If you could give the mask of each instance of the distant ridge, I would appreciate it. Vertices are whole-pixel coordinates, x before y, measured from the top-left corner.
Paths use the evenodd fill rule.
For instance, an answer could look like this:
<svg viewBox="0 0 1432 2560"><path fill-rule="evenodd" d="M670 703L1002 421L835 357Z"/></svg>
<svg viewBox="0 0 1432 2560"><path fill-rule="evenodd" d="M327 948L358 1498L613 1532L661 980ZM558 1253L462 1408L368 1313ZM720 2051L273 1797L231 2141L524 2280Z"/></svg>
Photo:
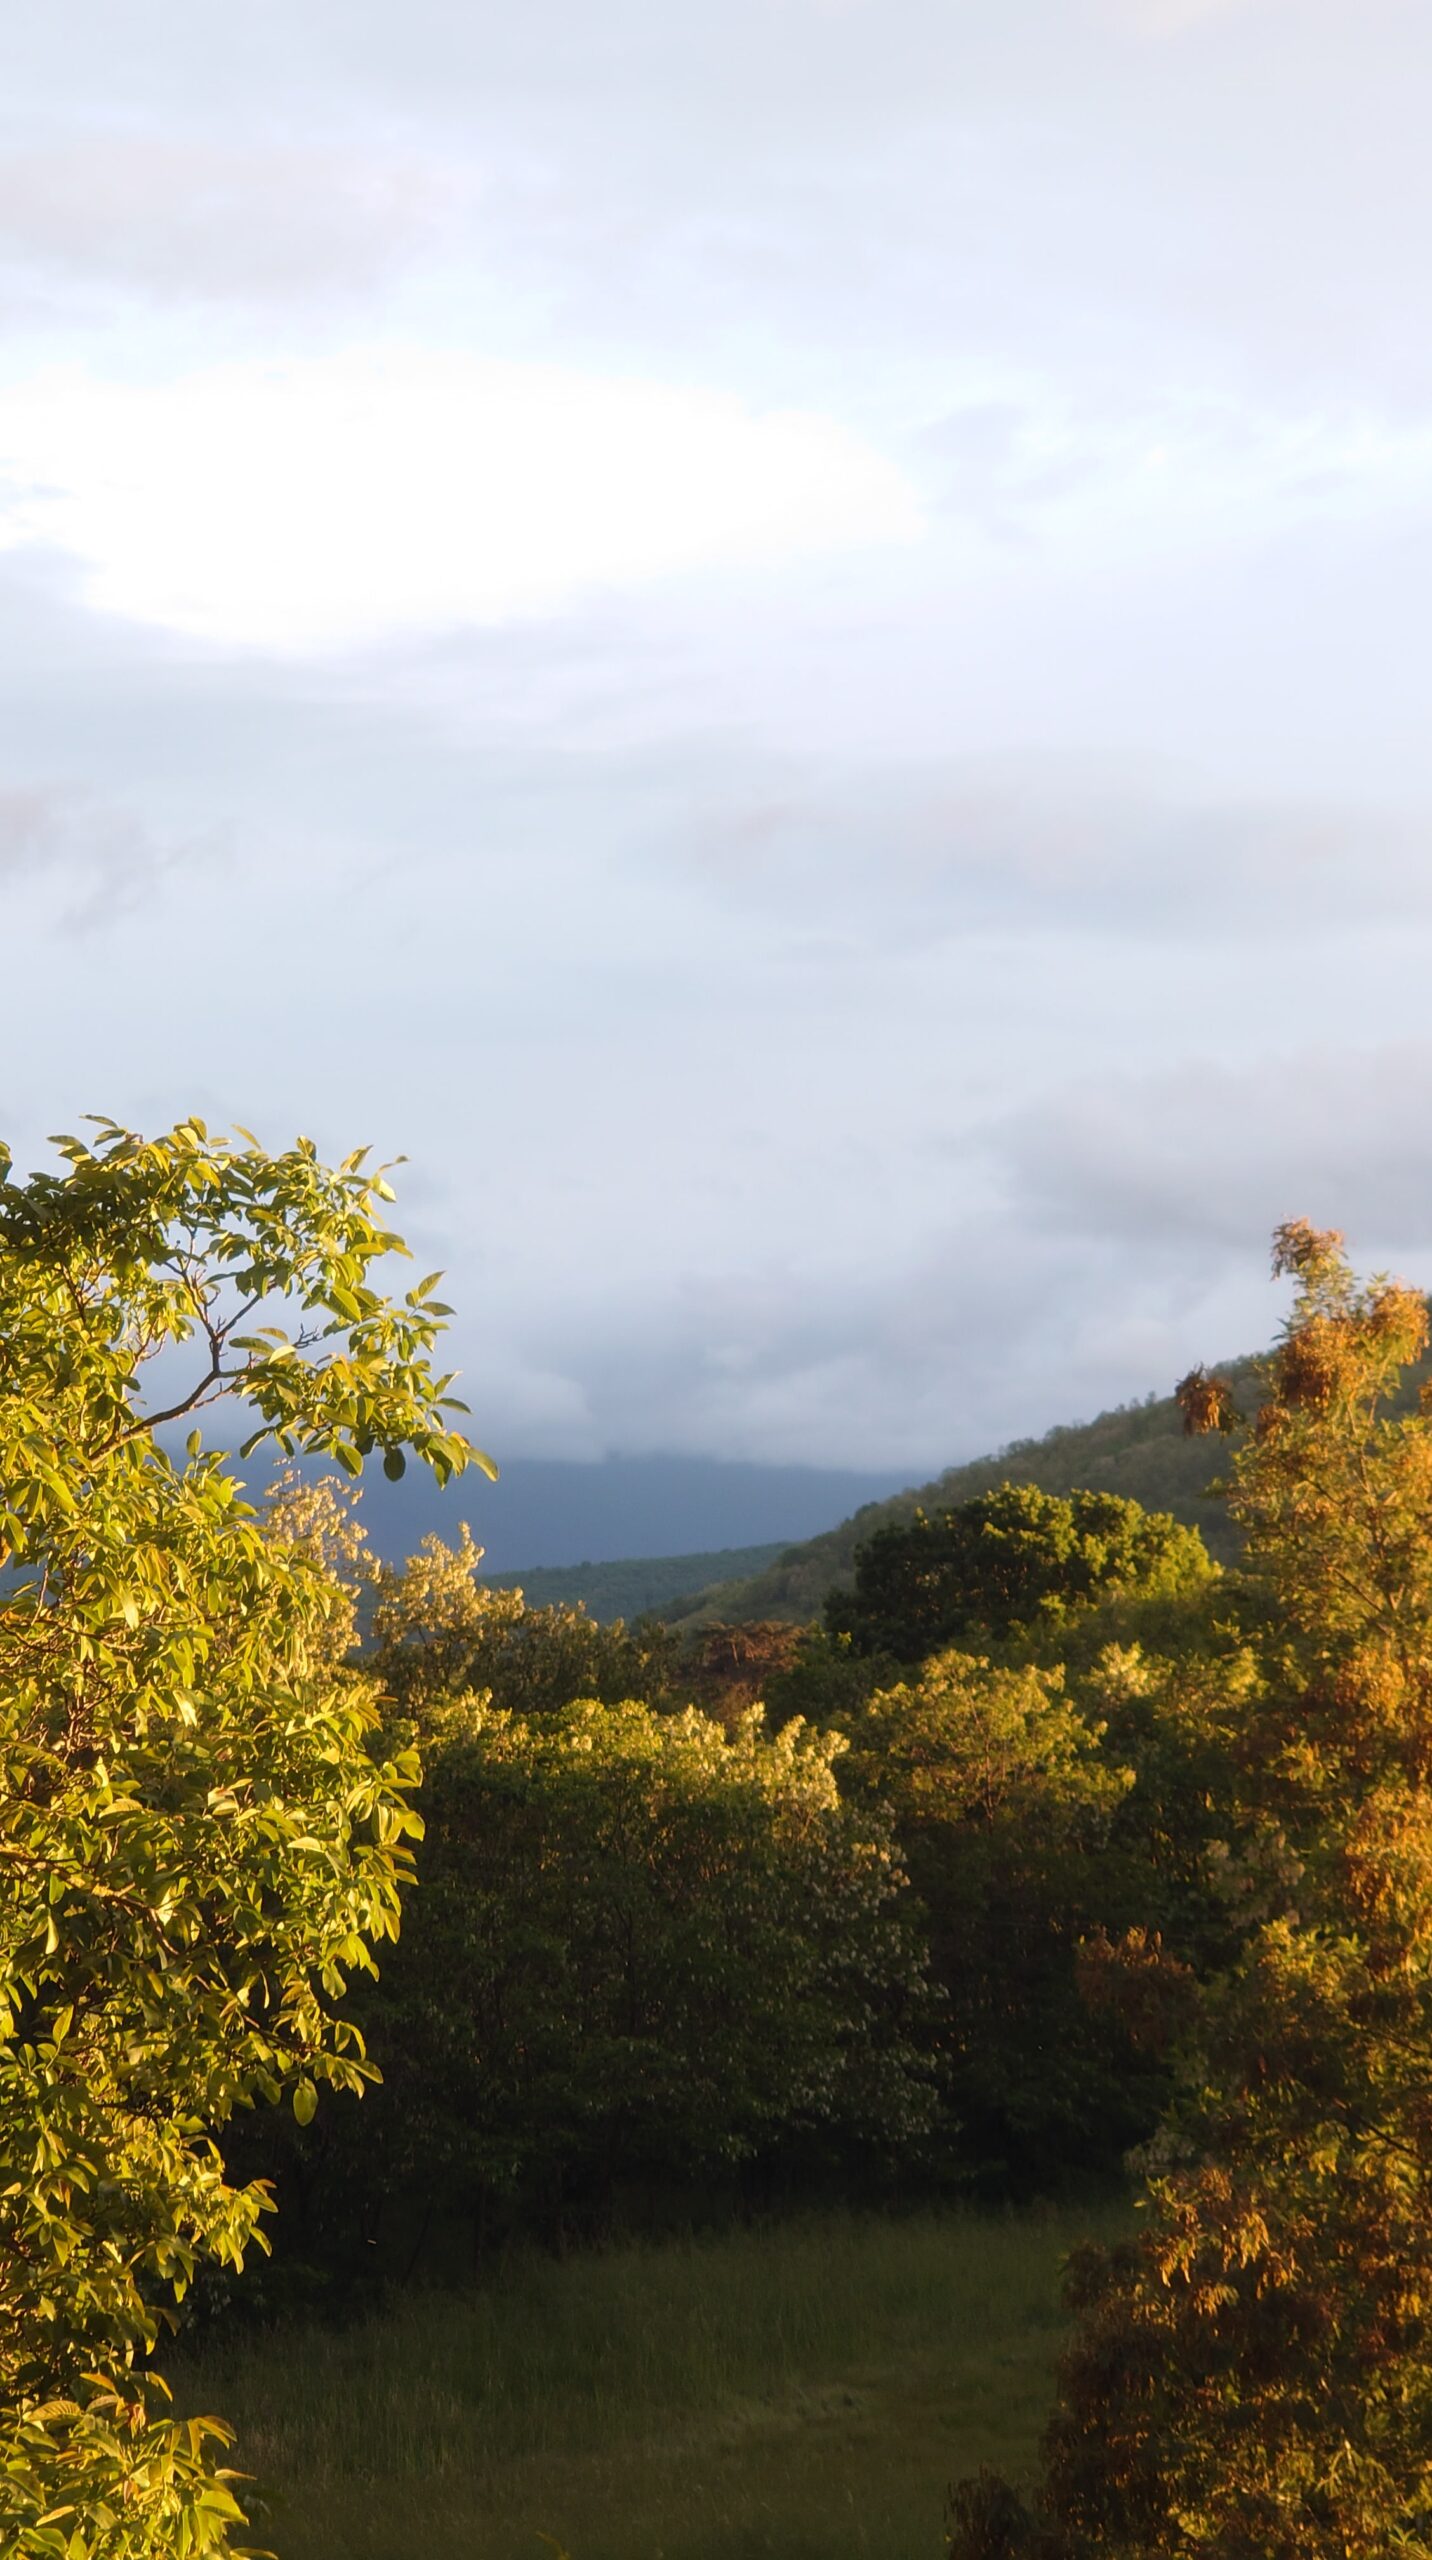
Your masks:
<svg viewBox="0 0 1432 2560"><path fill-rule="evenodd" d="M679 1557L697 1568L665 1588L668 1599L730 1569L718 1560L728 1552L772 1547L778 1551L841 1520L859 1505L900 1491L899 1471L768 1465L665 1454L617 1455L586 1462L510 1457L498 1444L499 1480L493 1484L473 1470L441 1491L420 1467L409 1467L402 1481L390 1482L375 1461L363 1471L360 1515L373 1552L388 1562L402 1562L430 1531L453 1544L463 1521L469 1522L493 1576L517 1577L530 1587L538 1567L584 1572L592 1563ZM470 1428L482 1440L480 1415Z"/></svg>
<svg viewBox="0 0 1432 2560"><path fill-rule="evenodd" d="M1113 1409L1086 1423L1057 1426L1040 1438L1016 1441L1001 1451L954 1466L929 1483L862 1506L836 1527L794 1545L758 1572L717 1582L692 1596L688 1608L672 1612L672 1622L691 1625L765 1619L803 1622L818 1615L828 1591L850 1575L856 1547L884 1524L907 1518L918 1508L932 1509L965 1501L1005 1481L1024 1482L1061 1495L1082 1487L1125 1495L1198 1528L1212 1552L1227 1562L1237 1554L1237 1537L1220 1501L1209 1491L1228 1463L1228 1443L1220 1438L1187 1438L1175 1398L1153 1396ZM1250 1358L1220 1365L1224 1376L1251 1384L1259 1362Z"/></svg>
<svg viewBox="0 0 1432 2560"><path fill-rule="evenodd" d="M484 1575L491 1588L521 1588L529 1605L580 1604L598 1621L633 1620L645 1614L662 1616L691 1604L692 1595L715 1583L733 1582L755 1576L778 1561L786 1550L783 1542L671 1557L653 1557L563 1566L546 1566Z"/></svg>

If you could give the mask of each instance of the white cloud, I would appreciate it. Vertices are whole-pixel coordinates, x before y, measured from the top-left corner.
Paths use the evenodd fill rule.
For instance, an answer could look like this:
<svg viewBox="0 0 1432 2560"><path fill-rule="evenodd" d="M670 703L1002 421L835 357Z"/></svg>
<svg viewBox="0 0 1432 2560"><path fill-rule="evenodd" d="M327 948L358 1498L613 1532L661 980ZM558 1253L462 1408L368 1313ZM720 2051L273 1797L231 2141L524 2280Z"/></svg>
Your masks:
<svg viewBox="0 0 1432 2560"><path fill-rule="evenodd" d="M1157 36L1176 34L1205 21L1228 16L1249 6L1251 0L1105 0L1105 13L1115 23L1140 35Z"/></svg>
<svg viewBox="0 0 1432 2560"><path fill-rule="evenodd" d="M10 960L0 1080L12 1117L41 1132L96 1106L149 1126L185 1110L422 1159L423 1263L449 1265L479 1428L512 1449L662 1446L929 1465L1151 1384L1267 1332L1266 1228L1290 1207L1348 1224L1367 1259L1432 1251L1426 988L1432 967L1432 743L1422 699L1432 528L1432 343L1409 327L1432 206L1421 102L1432 36L1401 0L1042 0L979 9L939 0L525 0L294 0L219 17L165 0L81 0L16 16L0 133L0 871Z"/></svg>
<svg viewBox="0 0 1432 2560"><path fill-rule="evenodd" d="M206 849L192 843L164 846L133 812L69 787L42 784L0 789L0 881L12 930L18 927L27 893L39 896L52 911L56 887L62 893L57 917L64 932L104 929L121 914L145 901L176 862Z"/></svg>
<svg viewBox="0 0 1432 2560"><path fill-rule="evenodd" d="M1298 1215L1349 1229L1359 1249L1425 1254L1432 1246L1432 1143L1427 1106L1432 1087L1432 1050L1424 1040L1377 1047L1313 1048L1231 1066L1218 1059L1184 1058L1177 1072L1085 1078L992 1131L1018 1210L1049 1232L1141 1252L1254 1256L1279 1220Z"/></svg>
<svg viewBox="0 0 1432 2560"><path fill-rule="evenodd" d="M909 540L920 531L919 503L898 468L832 418L813 412L759 412L720 391L391 347L278 365L229 364L166 383L124 383L57 368L10 388L0 414L0 543L56 545L85 562L92 605L211 642L295 651L356 643L405 629L495 621L558 609L585 592L689 571Z"/></svg>
<svg viewBox="0 0 1432 2560"><path fill-rule="evenodd" d="M70 276L92 286L134 285L165 296L297 297L370 286L432 232L447 207L451 185L414 151L293 143L265 137L174 133L163 126L113 130L97 119L45 145L0 148L0 258L6 266Z"/></svg>

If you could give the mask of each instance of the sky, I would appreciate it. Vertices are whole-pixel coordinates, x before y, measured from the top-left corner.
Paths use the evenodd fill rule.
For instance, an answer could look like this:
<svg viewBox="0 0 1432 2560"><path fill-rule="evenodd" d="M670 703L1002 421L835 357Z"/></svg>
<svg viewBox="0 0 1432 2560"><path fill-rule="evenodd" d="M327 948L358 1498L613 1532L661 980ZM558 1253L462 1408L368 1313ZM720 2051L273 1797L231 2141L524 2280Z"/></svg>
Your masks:
<svg viewBox="0 0 1432 2560"><path fill-rule="evenodd" d="M0 1126L23 1167L88 1110L152 1130L184 1115L400 1156L398 1223L447 1281L475 1435L501 1459L650 1451L929 1473L968 1454L1169 1384L1186 1367L1269 1339L1268 1231L1293 1214L1344 1227L1360 1263L1432 1281L1432 325L1432 27L1417 0L511 0L70 0L11 14L0 134Z"/></svg>

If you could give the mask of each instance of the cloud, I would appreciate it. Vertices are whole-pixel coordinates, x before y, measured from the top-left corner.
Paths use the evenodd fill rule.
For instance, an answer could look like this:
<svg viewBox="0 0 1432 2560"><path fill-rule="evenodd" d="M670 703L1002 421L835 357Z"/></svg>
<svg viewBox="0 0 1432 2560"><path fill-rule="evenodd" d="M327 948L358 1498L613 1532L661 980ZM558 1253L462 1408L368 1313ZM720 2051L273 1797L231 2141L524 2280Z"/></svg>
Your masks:
<svg viewBox="0 0 1432 2560"><path fill-rule="evenodd" d="M96 1104L146 1126L185 1110L419 1157L423 1262L449 1265L479 1427L512 1448L660 1447L908 1463L913 1471L1144 1388L1270 1330L1266 1230L1290 1208L1347 1225L1375 1259L1422 1253L1426 989L1432 958L1432 750L1421 697L1432 506L1432 343L1409 327L1432 200L1421 105L1428 45L1402 0L1249 0L1221 11L1022 0L984 9L935 0L529 0L305 0L218 16L165 0L79 0L17 15L0 118L0 247L10 311L0 392L0 864L8 948L2 1077L29 1079L19 1118L41 1132Z"/></svg>
<svg viewBox="0 0 1432 2560"><path fill-rule="evenodd" d="M1424 1285L1432 1279L1432 1045L1406 1042L1380 1049L1312 1049L1232 1067L1193 1056L1177 1073L1092 1077L1048 1086L1036 1105L993 1118L948 1154L947 1195L966 1206L914 1235L881 1235L863 1259L843 1247L731 1256L656 1291L541 1315L541 1336L551 1371L569 1382L566 1408L549 1388L543 1405L569 1449L668 1447L777 1461L848 1455L921 1473L1149 1391L1164 1392L1195 1360L1259 1348L1274 1332L1286 1295L1268 1286L1268 1246L1274 1224L1295 1214L1344 1228L1359 1267L1399 1266ZM477 1354L473 1398L504 1400L504 1377Z"/></svg>
<svg viewBox="0 0 1432 2560"><path fill-rule="evenodd" d="M1390 916L1426 916L1432 908L1432 819L1383 809L1213 793L1195 774L1027 752L1022 756L951 758L947 763L837 760L771 766L758 776L734 756L697 801L683 856L714 900L861 939L866 947L905 947L941 934L1058 933L1100 942L1276 939L1294 945Z"/></svg>
<svg viewBox="0 0 1432 2560"><path fill-rule="evenodd" d="M1346 1230L1359 1249L1427 1255L1432 1248L1432 1045L1415 1041L1353 1050L1312 1048L1233 1067L1194 1053L1175 1072L1083 1078L996 1126L988 1134L990 1153L1003 1166L1012 1212L1045 1233L1168 1257L1259 1255L1275 1223L1299 1215Z"/></svg>
<svg viewBox="0 0 1432 2560"><path fill-rule="evenodd" d="M60 888L65 900L60 916L62 928L69 932L97 931L145 901L178 856L174 848L162 848L134 814L99 802L77 790L58 786L0 789L0 883L6 887L14 927L22 892Z"/></svg>
<svg viewBox="0 0 1432 2560"><path fill-rule="evenodd" d="M1103 12L1113 23L1138 35L1155 37L1179 34L1192 27L1261 5L1267 6L1267 0L1103 0Z"/></svg>
<svg viewBox="0 0 1432 2560"><path fill-rule="evenodd" d="M0 543L60 546L86 564L89 600L100 608L219 643L284 651L341 647L394 630L482 622L557 610L590 589L911 539L921 523L916 497L895 466L833 419L812 412L758 411L721 392L398 347L271 366L232 365L152 387L57 370L11 387L0 427Z"/></svg>
<svg viewBox="0 0 1432 2560"><path fill-rule="evenodd" d="M237 136L222 130L190 134L161 127L137 130L96 123L53 135L47 143L0 148L0 259L6 267L94 285L134 287L161 297L307 300L316 295L370 290L419 245L432 240L449 205L449 191L434 167L415 152Z"/></svg>

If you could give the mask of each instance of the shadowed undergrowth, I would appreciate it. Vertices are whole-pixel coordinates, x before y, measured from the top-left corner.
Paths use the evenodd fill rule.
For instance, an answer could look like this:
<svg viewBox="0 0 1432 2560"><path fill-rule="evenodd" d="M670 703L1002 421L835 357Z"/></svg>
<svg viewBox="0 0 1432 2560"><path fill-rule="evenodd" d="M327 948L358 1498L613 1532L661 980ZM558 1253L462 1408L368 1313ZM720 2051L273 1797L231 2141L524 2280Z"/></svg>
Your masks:
<svg viewBox="0 0 1432 2560"><path fill-rule="evenodd" d="M219 2409L240 2429L236 2458L255 2479L248 2501L260 2537L289 2560L535 2560L555 2544L576 2560L924 2560L939 2560L943 2496L949 2480L987 2461L1016 2477L1032 2466L1064 2323L1058 2301L1058 2264L1076 2240L1127 2218L1109 2208L1005 2216L819 2217L778 2228L657 2246L627 2246L565 2262L525 2259L481 2291L417 2293L352 2329L298 2326L216 2340L170 2369L182 2407Z"/></svg>

